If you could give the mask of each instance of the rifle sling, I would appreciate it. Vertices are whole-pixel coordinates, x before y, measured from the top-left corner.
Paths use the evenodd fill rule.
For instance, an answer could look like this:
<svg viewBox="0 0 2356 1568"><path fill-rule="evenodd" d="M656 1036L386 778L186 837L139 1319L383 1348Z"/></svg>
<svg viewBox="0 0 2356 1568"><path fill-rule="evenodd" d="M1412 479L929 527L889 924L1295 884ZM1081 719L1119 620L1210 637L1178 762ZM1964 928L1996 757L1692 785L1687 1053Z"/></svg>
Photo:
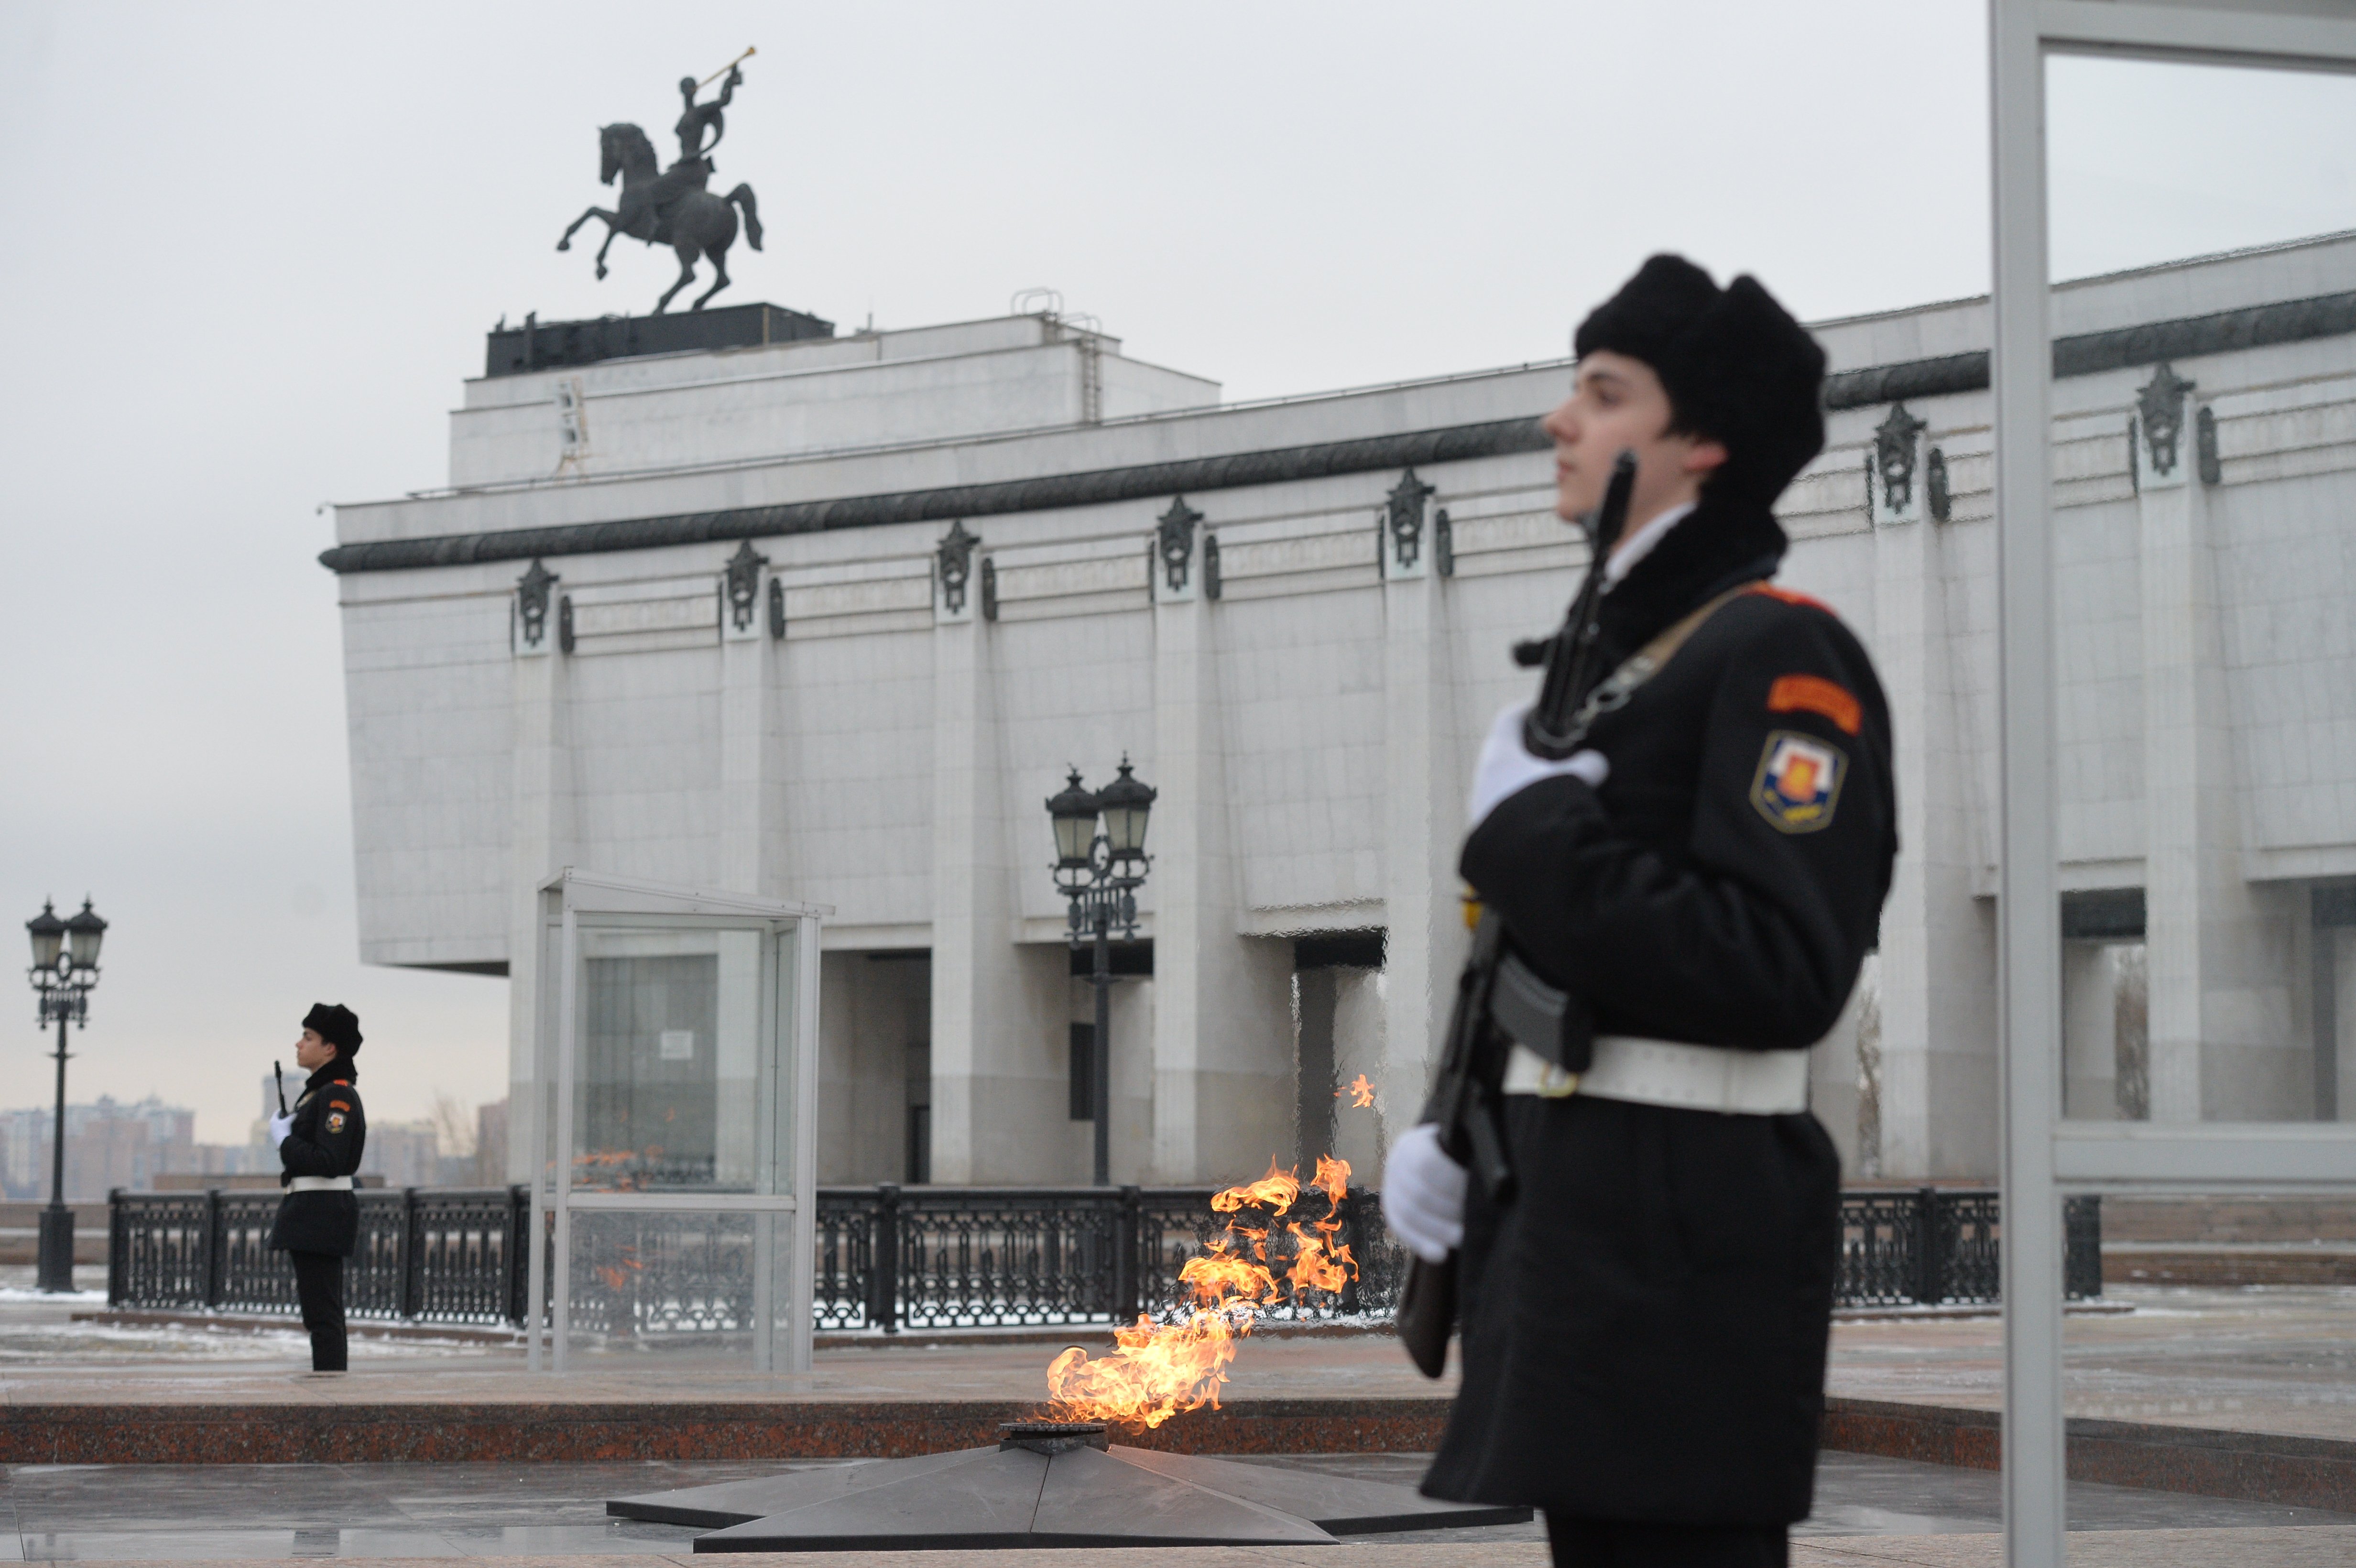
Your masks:
<svg viewBox="0 0 2356 1568"><path fill-rule="evenodd" d="M1624 661L1593 689L1571 718L1569 732L1573 744L1583 739L1595 719L1625 706L1636 690L1659 672L1706 622L1730 601L1756 586L1756 579L1726 590L1664 629Z"/></svg>
<svg viewBox="0 0 2356 1568"><path fill-rule="evenodd" d="M1488 1019L1499 1029L1562 1069L1583 1071L1588 1043L1581 1040L1575 1065L1564 1026L1573 1003L1568 994L1547 982L1508 948L1499 954L1488 992ZM1580 739L1596 717L1624 706L1636 690L1662 670L1688 640L1719 609L1757 584L1747 581L1713 597L1657 634L1601 682L1572 718L1572 731Z"/></svg>

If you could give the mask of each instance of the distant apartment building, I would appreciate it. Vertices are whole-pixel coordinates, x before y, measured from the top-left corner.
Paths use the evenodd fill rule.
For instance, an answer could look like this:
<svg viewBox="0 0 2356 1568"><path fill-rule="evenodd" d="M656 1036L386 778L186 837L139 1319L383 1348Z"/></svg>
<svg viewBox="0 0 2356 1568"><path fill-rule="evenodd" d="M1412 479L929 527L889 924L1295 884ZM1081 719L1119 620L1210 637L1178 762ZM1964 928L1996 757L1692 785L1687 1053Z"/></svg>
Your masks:
<svg viewBox="0 0 2356 1568"><path fill-rule="evenodd" d="M167 1105L153 1095L129 1105L102 1095L94 1104L67 1105L64 1196L70 1200L102 1198L113 1188L141 1189L151 1185L154 1176L166 1170L195 1168L194 1111ZM46 1199L49 1192L53 1157L54 1109L0 1111L0 1182L12 1200Z"/></svg>
<svg viewBox="0 0 2356 1568"><path fill-rule="evenodd" d="M477 1107L477 1134L471 1185L501 1186L509 1181L509 1104L505 1099Z"/></svg>

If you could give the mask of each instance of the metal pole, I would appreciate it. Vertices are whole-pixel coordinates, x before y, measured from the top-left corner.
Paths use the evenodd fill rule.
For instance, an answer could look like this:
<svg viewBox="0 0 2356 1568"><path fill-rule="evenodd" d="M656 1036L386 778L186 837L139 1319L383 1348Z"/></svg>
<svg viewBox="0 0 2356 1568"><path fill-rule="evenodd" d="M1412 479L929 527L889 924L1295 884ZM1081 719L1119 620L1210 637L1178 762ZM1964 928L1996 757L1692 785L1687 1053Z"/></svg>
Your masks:
<svg viewBox="0 0 2356 1568"><path fill-rule="evenodd" d="M1096 909L1093 976L1095 1019L1091 1046L1093 1061L1092 1082L1094 1130L1094 1185L1102 1187L1109 1185L1108 1156L1109 1090L1109 907L1107 897L1100 891Z"/></svg>
<svg viewBox="0 0 2356 1568"><path fill-rule="evenodd" d="M57 1063L51 1199L40 1224L37 1288L48 1292L65 1292L72 1290L72 1215L62 1200L63 1158L65 1132L67 1043L70 1008L61 1004L58 1016Z"/></svg>
<svg viewBox="0 0 2356 1568"><path fill-rule="evenodd" d="M2060 1079L2061 973L2057 915L2053 548L2050 519L2051 291L2048 253L2044 64L2038 0L1992 0L1990 38L1993 229L1992 347L1999 694L1998 1082L2004 1398L2001 1421L2004 1560L2008 1568L2062 1568L2065 1528L2062 1243L2053 1141Z"/></svg>

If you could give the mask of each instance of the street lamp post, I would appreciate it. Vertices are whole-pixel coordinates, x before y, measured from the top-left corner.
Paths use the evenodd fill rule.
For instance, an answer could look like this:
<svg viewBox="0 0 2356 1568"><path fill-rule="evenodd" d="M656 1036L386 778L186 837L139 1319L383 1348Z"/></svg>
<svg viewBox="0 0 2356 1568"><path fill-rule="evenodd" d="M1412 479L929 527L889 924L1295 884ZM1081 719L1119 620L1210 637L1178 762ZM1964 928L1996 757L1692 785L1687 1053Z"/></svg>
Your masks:
<svg viewBox="0 0 2356 1568"><path fill-rule="evenodd" d="M1116 926L1127 941L1136 934L1136 890L1143 884L1151 863L1142 848L1151 808L1159 792L1132 777L1131 765L1124 754L1117 779L1098 793L1086 790L1076 766L1070 772L1066 788L1044 803L1053 821L1058 858L1054 868L1056 885L1067 899L1069 944L1076 949L1085 941L1093 941L1094 1026L1091 1049L1091 1093L1094 1127L1093 1179L1097 1186L1109 1186L1109 941Z"/></svg>
<svg viewBox="0 0 2356 1568"><path fill-rule="evenodd" d="M86 1028L88 993L99 982L98 956L107 922L96 915L88 898L80 912L61 921L47 900L41 913L27 923L34 959L27 976L37 994L39 1026L55 1021L58 1032L55 1058L57 1063L51 1199L39 1222L37 1287L45 1292L72 1291L74 1217L62 1198L65 1132L67 1039L69 1023Z"/></svg>

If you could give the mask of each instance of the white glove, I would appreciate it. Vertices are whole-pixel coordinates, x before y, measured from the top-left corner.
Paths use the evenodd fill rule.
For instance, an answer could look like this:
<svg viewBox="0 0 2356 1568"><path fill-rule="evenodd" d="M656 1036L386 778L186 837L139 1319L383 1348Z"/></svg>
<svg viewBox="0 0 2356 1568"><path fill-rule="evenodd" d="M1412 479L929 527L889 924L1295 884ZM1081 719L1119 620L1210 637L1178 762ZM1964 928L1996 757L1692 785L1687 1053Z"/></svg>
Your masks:
<svg viewBox="0 0 2356 1568"><path fill-rule="evenodd" d="M1600 787L1610 774L1609 759L1590 747L1558 761L1544 761L1528 752L1523 741L1523 723L1533 704L1526 702L1508 706L1498 714L1483 743L1476 767L1468 805L1468 828L1478 827L1500 802L1541 779L1565 775L1578 777L1592 787Z"/></svg>
<svg viewBox="0 0 2356 1568"><path fill-rule="evenodd" d="M1415 1256L1430 1264L1440 1264L1462 1242L1468 1173L1441 1149L1438 1125L1428 1123L1414 1126L1397 1142L1383 1169L1380 1194L1386 1223Z"/></svg>
<svg viewBox="0 0 2356 1568"><path fill-rule="evenodd" d="M290 1112L270 1118L267 1125L270 1142L274 1148L281 1146L290 1132L294 1118Z"/></svg>

